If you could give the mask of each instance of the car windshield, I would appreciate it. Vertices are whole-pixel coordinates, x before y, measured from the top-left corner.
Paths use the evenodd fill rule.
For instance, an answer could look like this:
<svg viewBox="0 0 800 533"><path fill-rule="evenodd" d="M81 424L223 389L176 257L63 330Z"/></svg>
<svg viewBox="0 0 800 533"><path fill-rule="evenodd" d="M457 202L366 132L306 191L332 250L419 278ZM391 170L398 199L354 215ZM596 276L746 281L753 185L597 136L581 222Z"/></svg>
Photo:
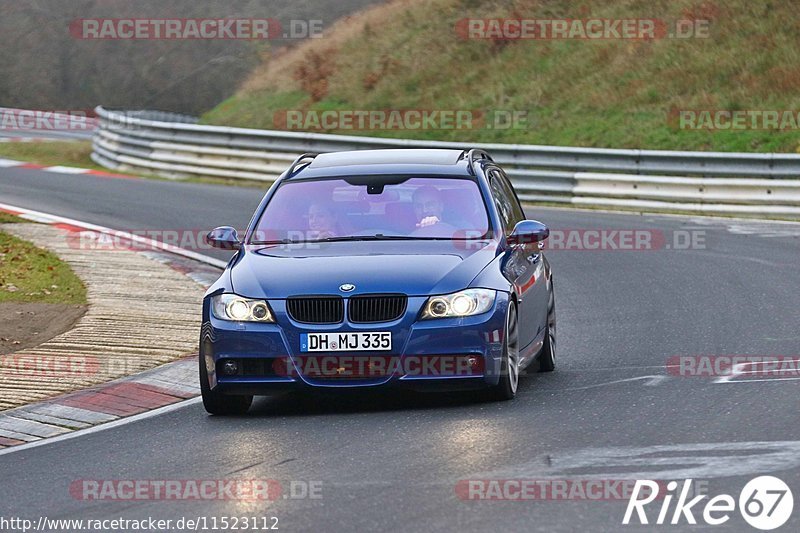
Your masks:
<svg viewBox="0 0 800 533"><path fill-rule="evenodd" d="M417 177L371 177L365 177L288 181L281 185L270 200L260 218L249 243L298 242L352 240L433 239L473 239L487 237L489 228L487 212L477 183L469 179Z"/></svg>

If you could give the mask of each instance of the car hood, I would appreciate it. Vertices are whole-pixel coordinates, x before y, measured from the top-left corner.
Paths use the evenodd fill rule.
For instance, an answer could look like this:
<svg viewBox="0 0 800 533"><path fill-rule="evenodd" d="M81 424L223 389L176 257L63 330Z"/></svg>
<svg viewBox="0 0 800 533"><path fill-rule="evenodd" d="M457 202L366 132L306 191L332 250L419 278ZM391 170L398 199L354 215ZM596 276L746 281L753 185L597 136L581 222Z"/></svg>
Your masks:
<svg viewBox="0 0 800 533"><path fill-rule="evenodd" d="M464 289L496 256L497 245L495 241L470 242L465 248L460 242L424 241L327 242L312 250L308 245L247 246L239 258L230 268L232 290L242 296L253 298L284 298L300 295L321 295L336 294L350 296L361 294L398 292L413 296L426 296L432 294L445 294ZM339 289L342 284L353 284L356 288L352 292L344 293Z"/></svg>

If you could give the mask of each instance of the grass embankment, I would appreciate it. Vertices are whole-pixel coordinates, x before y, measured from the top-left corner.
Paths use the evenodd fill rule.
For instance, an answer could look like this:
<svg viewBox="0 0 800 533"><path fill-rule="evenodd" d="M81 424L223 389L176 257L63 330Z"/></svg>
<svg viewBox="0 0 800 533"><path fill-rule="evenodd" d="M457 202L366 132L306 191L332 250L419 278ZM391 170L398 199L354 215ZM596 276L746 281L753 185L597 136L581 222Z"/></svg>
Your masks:
<svg viewBox="0 0 800 533"><path fill-rule="evenodd" d="M382 110L393 109L464 110L513 110L529 112L527 127L507 129L354 131L349 129L328 132L480 142L507 142L598 147L777 152L795 152L799 146L800 130L784 131L724 130L689 131L677 127L674 110L800 110L800 43L795 3L771 2L692 0L621 0L611 3L577 3L564 0L515 0L508 2L472 0L397 0L338 22L320 39L312 39L270 59L255 70L238 93L205 115L205 123L275 129L274 114L287 110ZM675 20L709 20L708 38L638 40L472 40L459 37L455 29L458 20L489 17L553 19L663 19L671 29Z"/></svg>
<svg viewBox="0 0 800 533"><path fill-rule="evenodd" d="M32 163L44 166L67 166L106 171L108 170L99 166L90 159L91 149L91 141L43 141L25 143L21 142L7 143L0 144L0 157Z"/></svg>
<svg viewBox="0 0 800 533"><path fill-rule="evenodd" d="M12 302L33 303L76 304L81 305L87 303L86 290L82 282L72 271L69 266L51 252L38 248L30 243L0 231L0 303ZM0 223L19 222L18 218L0 212Z"/></svg>

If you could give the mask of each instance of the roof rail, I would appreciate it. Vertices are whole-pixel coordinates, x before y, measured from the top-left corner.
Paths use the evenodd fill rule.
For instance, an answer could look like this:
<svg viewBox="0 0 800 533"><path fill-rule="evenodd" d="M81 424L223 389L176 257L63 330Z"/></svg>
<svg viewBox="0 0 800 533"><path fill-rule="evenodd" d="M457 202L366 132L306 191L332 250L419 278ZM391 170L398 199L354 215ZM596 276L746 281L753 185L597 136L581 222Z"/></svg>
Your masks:
<svg viewBox="0 0 800 533"><path fill-rule="evenodd" d="M466 158L468 162L468 166L470 173L474 172L472 165L474 162L485 159L494 162L493 158L484 150L475 148L470 150L466 154Z"/></svg>
<svg viewBox="0 0 800 533"><path fill-rule="evenodd" d="M298 169L296 168L301 165L304 160L309 159L313 159L320 154L316 153L304 153L297 158L291 165L286 173L287 177L292 176Z"/></svg>

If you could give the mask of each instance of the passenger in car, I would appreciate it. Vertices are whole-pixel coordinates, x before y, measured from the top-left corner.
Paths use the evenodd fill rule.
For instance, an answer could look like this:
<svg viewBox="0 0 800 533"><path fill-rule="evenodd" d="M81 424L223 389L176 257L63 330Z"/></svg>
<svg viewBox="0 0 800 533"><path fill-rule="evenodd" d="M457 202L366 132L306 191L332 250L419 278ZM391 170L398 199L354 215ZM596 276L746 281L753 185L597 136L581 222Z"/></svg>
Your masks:
<svg viewBox="0 0 800 533"><path fill-rule="evenodd" d="M319 203L314 203L309 208L308 215L309 239L323 239L333 237L341 236L341 232L335 214L329 206Z"/></svg>

